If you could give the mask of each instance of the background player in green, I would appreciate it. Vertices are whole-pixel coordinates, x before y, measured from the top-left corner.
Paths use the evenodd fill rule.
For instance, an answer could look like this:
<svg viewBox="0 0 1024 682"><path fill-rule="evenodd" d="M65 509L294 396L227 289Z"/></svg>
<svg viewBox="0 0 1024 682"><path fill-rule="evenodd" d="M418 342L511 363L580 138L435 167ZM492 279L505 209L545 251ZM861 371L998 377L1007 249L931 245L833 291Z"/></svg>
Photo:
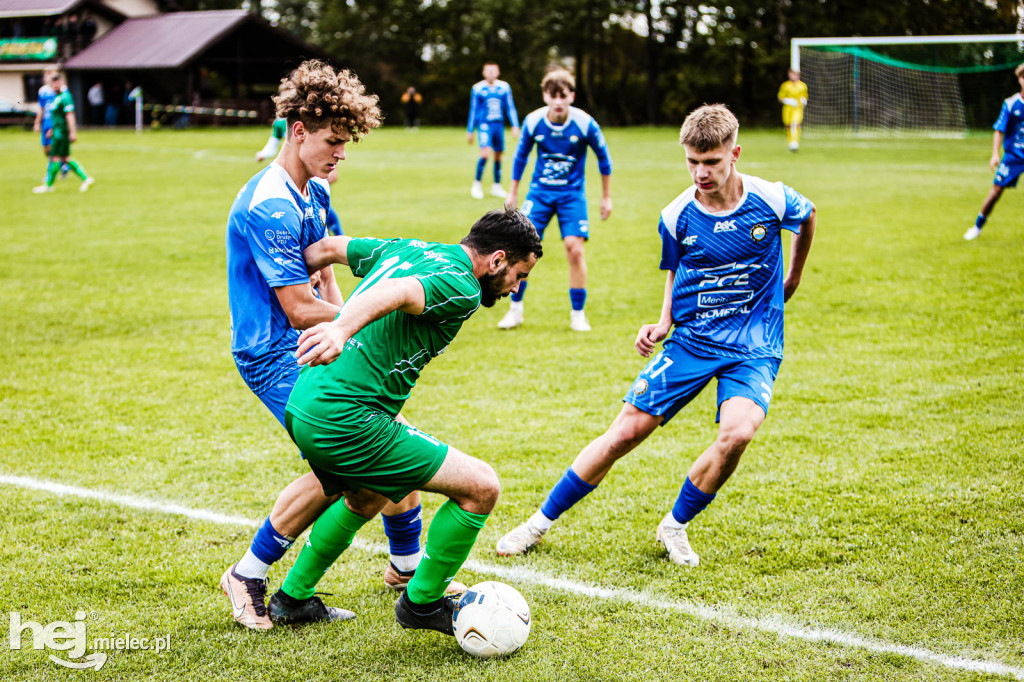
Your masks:
<svg viewBox="0 0 1024 682"><path fill-rule="evenodd" d="M255 154L255 159L257 163L262 162L275 156L281 143L285 136L287 129L287 123L286 119L278 117L273 122L271 134L263 148Z"/></svg>
<svg viewBox="0 0 1024 682"><path fill-rule="evenodd" d="M329 237L304 250L308 268L313 272L334 262L350 265L354 275L363 279L333 322L318 324L301 334L297 355L304 368L291 394L286 411L286 426L328 495L343 493L345 497L326 510L314 525L303 549L279 591L271 598L268 608L272 620L283 624L341 618L341 610L326 607L312 594L327 569L351 543L357 531L390 500L397 502L416 489L448 496L431 523L422 560L396 607L396 618L403 627L435 630L451 635L454 601L444 596L445 588L465 561L499 494L499 480L490 466L396 419L426 363L446 350L465 321L482 305L488 307L518 288L543 252L540 240L531 222L515 208L487 212L457 246L404 239L386 240Z"/></svg>
<svg viewBox="0 0 1024 682"><path fill-rule="evenodd" d="M49 162L45 184L33 188L33 192L38 193L52 192L54 183L62 165L67 164L83 181L80 187L81 192L87 191L94 181L76 161L70 157L70 145L77 139L77 128L75 118L75 107L73 99L64 82L63 75L58 72L52 82L52 86L57 93L50 105L50 112L53 126L52 131Z"/></svg>

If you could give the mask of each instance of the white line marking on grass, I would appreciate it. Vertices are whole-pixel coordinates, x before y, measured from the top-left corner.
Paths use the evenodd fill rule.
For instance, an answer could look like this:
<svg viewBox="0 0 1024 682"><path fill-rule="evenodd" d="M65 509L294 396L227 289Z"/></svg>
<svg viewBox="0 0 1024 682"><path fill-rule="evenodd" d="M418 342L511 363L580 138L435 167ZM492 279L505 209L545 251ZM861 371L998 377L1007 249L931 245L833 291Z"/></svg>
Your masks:
<svg viewBox="0 0 1024 682"><path fill-rule="evenodd" d="M732 629L755 630L811 642L827 642L845 647L903 656L953 669L1013 677L1024 681L1024 669L1000 663L938 653L924 648L884 642L837 630L799 626L778 618L755 618L738 615L728 609L672 599L634 590L605 588L558 578L542 572L518 566L493 564L471 560L464 565L469 570L582 596L613 601L622 601L655 609L674 611L699 619L715 622ZM111 493L22 476L0 475L0 484L97 501L140 510L158 512L226 525L256 528L262 521L128 495ZM368 552L387 554L387 548L378 544L361 542L357 539L353 546Z"/></svg>

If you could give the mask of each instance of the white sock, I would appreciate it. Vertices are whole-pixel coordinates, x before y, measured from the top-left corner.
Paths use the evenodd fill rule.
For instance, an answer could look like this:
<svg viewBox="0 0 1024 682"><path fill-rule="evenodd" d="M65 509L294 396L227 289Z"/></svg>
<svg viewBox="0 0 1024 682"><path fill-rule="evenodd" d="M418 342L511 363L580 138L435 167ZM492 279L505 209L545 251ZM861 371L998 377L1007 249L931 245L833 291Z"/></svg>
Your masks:
<svg viewBox="0 0 1024 682"><path fill-rule="evenodd" d="M401 572L406 572L413 571L417 568L422 556L422 549L414 554L401 556L392 554L390 556L390 560L397 570Z"/></svg>
<svg viewBox="0 0 1024 682"><path fill-rule="evenodd" d="M510 311L522 313L524 309L524 301L520 300L521 301L510 301Z"/></svg>
<svg viewBox="0 0 1024 682"><path fill-rule="evenodd" d="M530 517L529 522L531 525L545 533L554 524L554 520L547 518L539 509L534 515Z"/></svg>
<svg viewBox="0 0 1024 682"><path fill-rule="evenodd" d="M250 549L248 549L243 557L236 565L234 570L237 575L247 578L266 579L270 569L270 565L265 563L254 555Z"/></svg>
<svg viewBox="0 0 1024 682"><path fill-rule="evenodd" d="M685 528L687 524L683 524L678 522L675 518L670 510L659 524L667 528L676 529L681 529Z"/></svg>

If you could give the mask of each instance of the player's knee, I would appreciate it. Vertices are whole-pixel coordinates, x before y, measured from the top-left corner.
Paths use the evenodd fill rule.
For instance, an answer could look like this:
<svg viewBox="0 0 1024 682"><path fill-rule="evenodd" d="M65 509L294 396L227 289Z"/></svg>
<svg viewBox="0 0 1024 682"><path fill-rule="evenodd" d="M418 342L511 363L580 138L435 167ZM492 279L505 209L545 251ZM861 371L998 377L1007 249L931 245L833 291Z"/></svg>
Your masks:
<svg viewBox="0 0 1024 682"><path fill-rule="evenodd" d="M500 495L500 480L497 474L491 466L485 462L478 460L479 464L478 469L476 474L477 480L474 497L477 504L481 509L480 513L488 513L494 508Z"/></svg>
<svg viewBox="0 0 1024 682"><path fill-rule="evenodd" d="M743 453L746 448L753 439L756 432L756 425L752 422L740 422L727 426L724 425L720 428L717 440L720 448L728 455L737 456Z"/></svg>
<svg viewBox="0 0 1024 682"><path fill-rule="evenodd" d="M609 432L612 442L610 453L616 459L630 452L643 442L646 438L649 432L639 424L627 421L615 424Z"/></svg>

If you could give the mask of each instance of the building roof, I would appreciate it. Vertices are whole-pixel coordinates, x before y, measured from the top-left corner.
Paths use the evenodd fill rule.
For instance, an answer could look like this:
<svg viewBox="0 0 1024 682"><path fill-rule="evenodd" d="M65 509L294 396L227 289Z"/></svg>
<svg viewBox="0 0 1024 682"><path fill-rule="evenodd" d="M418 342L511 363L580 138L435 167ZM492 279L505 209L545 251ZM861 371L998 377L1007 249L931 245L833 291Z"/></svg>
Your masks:
<svg viewBox="0 0 1024 682"><path fill-rule="evenodd" d="M102 69L151 69L178 68L188 63L217 41L247 21L261 21L245 10L217 10L197 12L176 12L158 16L129 19L107 33L86 49L69 60L64 67L69 70ZM0 2L41 2L45 0L0 0Z"/></svg>
<svg viewBox="0 0 1024 682"><path fill-rule="evenodd" d="M0 0L0 18L17 17L56 16L70 12L86 0Z"/></svg>

